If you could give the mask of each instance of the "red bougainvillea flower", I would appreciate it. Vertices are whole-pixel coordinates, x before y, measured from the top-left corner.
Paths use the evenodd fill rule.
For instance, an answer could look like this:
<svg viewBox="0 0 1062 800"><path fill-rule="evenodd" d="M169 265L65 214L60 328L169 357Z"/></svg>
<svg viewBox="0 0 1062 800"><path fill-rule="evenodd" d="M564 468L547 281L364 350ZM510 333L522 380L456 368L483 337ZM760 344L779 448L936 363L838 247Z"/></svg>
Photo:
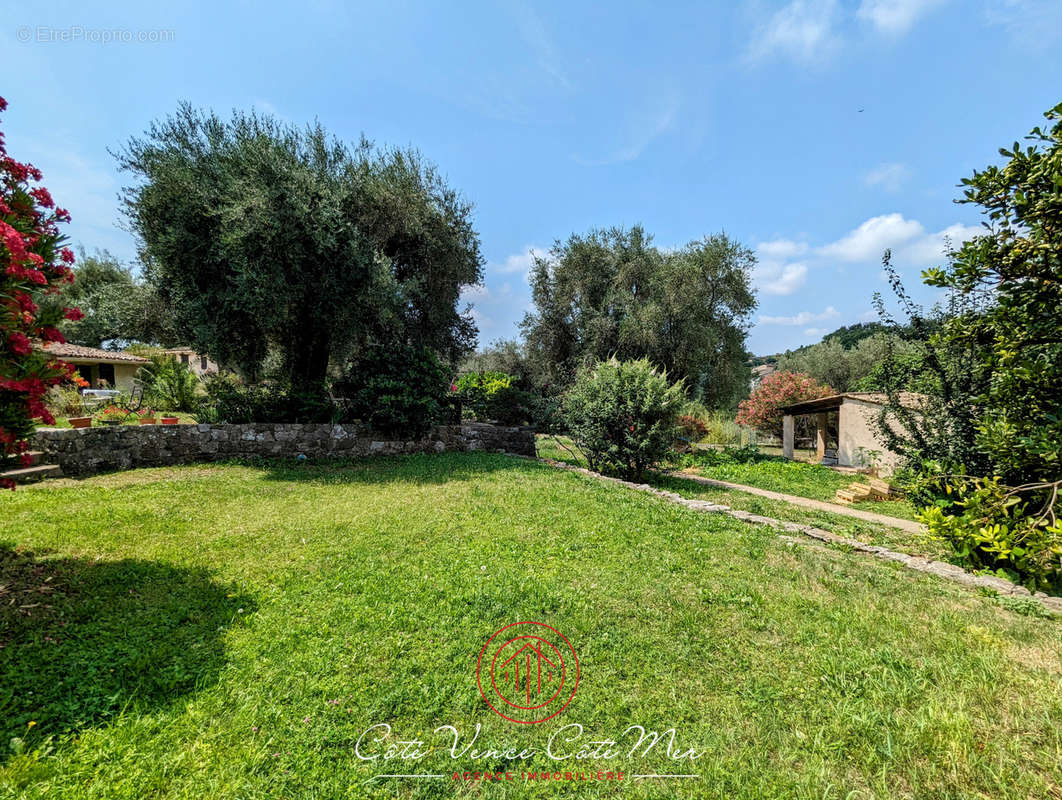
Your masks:
<svg viewBox="0 0 1062 800"><path fill-rule="evenodd" d="M46 187L38 187L31 190L29 193L38 203L42 208L53 208L55 204L50 193Z"/></svg>
<svg viewBox="0 0 1062 800"><path fill-rule="evenodd" d="M32 351L32 346L28 337L24 334L20 332L12 332L8 338L8 343L11 350L15 355L29 355Z"/></svg>
<svg viewBox="0 0 1062 800"><path fill-rule="evenodd" d="M72 280L73 253L65 245L57 225L70 221L68 211L55 207L55 202L47 188L32 184L41 181L41 172L31 165L19 162L7 154L3 135L0 131L0 470L11 460L26 451L27 439L38 419L47 424L54 424L54 418L45 405L45 395L50 387L69 379L74 368L32 346L35 339L51 342L66 341L57 327L64 318L74 320L81 318L80 311L62 306L58 297L64 285ZM2 480L2 488L15 488L11 480ZM7 108L7 102L0 97L0 112Z"/></svg>

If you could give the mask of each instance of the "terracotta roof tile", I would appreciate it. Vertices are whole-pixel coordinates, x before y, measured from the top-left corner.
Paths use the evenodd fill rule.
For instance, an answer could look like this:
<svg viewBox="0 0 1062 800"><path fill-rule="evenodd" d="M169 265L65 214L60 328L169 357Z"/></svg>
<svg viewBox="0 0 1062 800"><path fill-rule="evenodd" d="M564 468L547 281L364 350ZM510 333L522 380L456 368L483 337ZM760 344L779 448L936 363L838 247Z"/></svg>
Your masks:
<svg viewBox="0 0 1062 800"><path fill-rule="evenodd" d="M91 359L99 361L107 361L137 363L148 363L147 359L129 353L118 351L112 351L66 343L59 343L51 342L40 345L41 349L50 354L60 358L81 359Z"/></svg>

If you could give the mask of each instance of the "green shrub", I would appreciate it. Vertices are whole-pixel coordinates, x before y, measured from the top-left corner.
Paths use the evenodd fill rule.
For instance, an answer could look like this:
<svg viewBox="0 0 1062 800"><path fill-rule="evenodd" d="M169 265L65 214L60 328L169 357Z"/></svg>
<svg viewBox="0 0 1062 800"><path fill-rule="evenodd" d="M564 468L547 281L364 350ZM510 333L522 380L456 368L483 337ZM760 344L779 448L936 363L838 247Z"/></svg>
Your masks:
<svg viewBox="0 0 1062 800"><path fill-rule="evenodd" d="M162 353L150 354L149 363L137 371L137 381L144 391L144 401L146 405L162 410L192 412L200 405L201 385L199 380L186 365L179 363L173 356Z"/></svg>
<svg viewBox="0 0 1062 800"><path fill-rule="evenodd" d="M77 387L60 384L50 388L46 396L46 406L55 417L64 417L79 416L82 412L82 399Z"/></svg>
<svg viewBox="0 0 1062 800"><path fill-rule="evenodd" d="M647 360L620 362L614 358L580 371L563 401L563 412L571 437L583 451L591 468L629 478L639 478L648 467L662 461L675 441L677 415L684 401L684 383L670 384L665 373L655 370Z"/></svg>
<svg viewBox="0 0 1062 800"><path fill-rule="evenodd" d="M232 423L279 422L308 423L313 422L334 422L339 414L322 386L321 391L312 394L293 392L285 387L269 383L245 385L236 376L229 374L217 374L209 377L206 382L206 399L200 403L196 416L199 421Z"/></svg>
<svg viewBox="0 0 1062 800"><path fill-rule="evenodd" d="M685 416L696 418L704 427L704 433L699 435L697 440L715 444L731 446L739 446L757 441L756 430L741 426L734 422L734 415L731 411L720 409L710 409L701 402L692 400L685 403L681 413L680 420ZM696 431L701 430L698 425Z"/></svg>
<svg viewBox="0 0 1062 800"><path fill-rule="evenodd" d="M476 419L483 421L494 421L509 425L522 424L531 419L534 412L535 396L518 386L518 377L502 372L492 371L472 372L462 373L455 384L457 396L465 408L470 410Z"/></svg>
<svg viewBox="0 0 1062 800"><path fill-rule="evenodd" d="M409 438L420 437L449 413L449 372L433 352L425 348L403 347L372 347L349 366L343 379L336 383L334 391L349 401L348 417L359 420L381 433Z"/></svg>
<svg viewBox="0 0 1062 800"><path fill-rule="evenodd" d="M963 560L974 569L992 571L1033 589L1062 591L1062 522L1054 521L1044 510L1037 497L1021 494L993 479L937 479L933 485L943 486L943 491L933 504L924 507L919 516L931 535L951 544Z"/></svg>

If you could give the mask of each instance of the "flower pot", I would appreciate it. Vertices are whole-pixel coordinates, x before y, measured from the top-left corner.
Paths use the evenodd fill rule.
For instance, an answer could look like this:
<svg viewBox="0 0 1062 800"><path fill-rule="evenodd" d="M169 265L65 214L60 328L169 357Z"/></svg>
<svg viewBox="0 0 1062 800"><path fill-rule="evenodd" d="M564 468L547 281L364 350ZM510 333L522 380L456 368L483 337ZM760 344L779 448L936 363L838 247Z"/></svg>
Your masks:
<svg viewBox="0 0 1062 800"><path fill-rule="evenodd" d="M92 417L72 417L68 420L73 428L86 428L91 426L92 422Z"/></svg>
<svg viewBox="0 0 1062 800"><path fill-rule="evenodd" d="M142 417L138 420L140 425L151 425L156 424L156 419L153 417Z"/></svg>
<svg viewBox="0 0 1062 800"><path fill-rule="evenodd" d="M103 425L115 426L122 424L122 421L118 419L103 419L99 421Z"/></svg>
<svg viewBox="0 0 1062 800"><path fill-rule="evenodd" d="M177 425L180 419L176 417L162 417L160 422L164 425Z"/></svg>

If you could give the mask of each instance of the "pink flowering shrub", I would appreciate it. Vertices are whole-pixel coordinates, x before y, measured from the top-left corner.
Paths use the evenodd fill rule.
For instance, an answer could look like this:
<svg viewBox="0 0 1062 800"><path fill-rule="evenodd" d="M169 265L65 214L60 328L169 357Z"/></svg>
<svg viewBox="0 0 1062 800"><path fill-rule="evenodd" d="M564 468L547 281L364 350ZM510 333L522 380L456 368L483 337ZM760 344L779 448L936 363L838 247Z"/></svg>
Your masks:
<svg viewBox="0 0 1062 800"><path fill-rule="evenodd" d="M782 417L781 408L790 404L836 394L833 388L819 383L813 378L804 373L782 372L773 373L765 377L748 398L740 403L736 420L737 424L753 428L760 431L780 436L782 432Z"/></svg>
<svg viewBox="0 0 1062 800"><path fill-rule="evenodd" d="M19 162L8 155L0 131L0 469L27 450L26 439L32 431L35 418L49 424L55 421L45 405L45 395L49 388L70 377L75 368L49 356L46 352L34 346L34 342L64 342L56 326L62 318L76 320L83 316L77 308L63 308L58 298L62 285L73 280L73 255L58 232L58 223L70 221L68 211L56 207L48 189L30 184L41 180L41 172L31 165ZM14 488L12 481L0 479L0 488ZM0 113L6 109L6 101L0 97Z"/></svg>

